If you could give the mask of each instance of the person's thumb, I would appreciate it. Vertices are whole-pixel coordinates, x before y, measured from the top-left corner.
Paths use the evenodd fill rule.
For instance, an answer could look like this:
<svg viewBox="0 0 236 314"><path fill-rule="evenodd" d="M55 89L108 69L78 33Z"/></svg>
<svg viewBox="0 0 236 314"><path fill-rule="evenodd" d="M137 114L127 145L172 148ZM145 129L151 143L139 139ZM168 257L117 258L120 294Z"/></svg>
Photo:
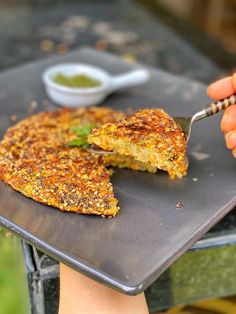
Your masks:
<svg viewBox="0 0 236 314"><path fill-rule="evenodd" d="M232 84L235 89L236 92L236 73L234 73L232 77Z"/></svg>

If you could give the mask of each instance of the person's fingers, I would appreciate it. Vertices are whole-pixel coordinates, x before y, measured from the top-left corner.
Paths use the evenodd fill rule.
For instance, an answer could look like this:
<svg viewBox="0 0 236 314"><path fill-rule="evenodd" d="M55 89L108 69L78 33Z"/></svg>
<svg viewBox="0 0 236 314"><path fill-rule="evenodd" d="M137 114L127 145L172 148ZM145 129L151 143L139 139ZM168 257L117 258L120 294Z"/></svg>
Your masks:
<svg viewBox="0 0 236 314"><path fill-rule="evenodd" d="M236 92L236 73L234 73L232 77L232 84Z"/></svg>
<svg viewBox="0 0 236 314"><path fill-rule="evenodd" d="M229 96L230 96L236 92L236 75L232 76L234 77L227 77L223 79L217 81L208 86L207 92L210 97L217 100L225 98Z"/></svg>
<svg viewBox="0 0 236 314"><path fill-rule="evenodd" d="M232 106L226 109L223 116L221 123L221 128L224 133L226 133L235 129L236 129L236 105L232 105Z"/></svg>
<svg viewBox="0 0 236 314"><path fill-rule="evenodd" d="M225 139L227 147L227 148L232 149L236 148L236 129L234 130L229 132L225 134Z"/></svg>
<svg viewBox="0 0 236 314"><path fill-rule="evenodd" d="M232 151L234 158L236 158L236 148Z"/></svg>
<svg viewBox="0 0 236 314"><path fill-rule="evenodd" d="M221 123L221 128L222 130L225 134L225 139L227 148L232 150L233 155L236 159L236 105L233 105L225 110ZM217 100L225 98L232 95L233 94L235 94L236 90L236 73L231 77L227 77L213 83L208 87L207 92L210 97Z"/></svg>

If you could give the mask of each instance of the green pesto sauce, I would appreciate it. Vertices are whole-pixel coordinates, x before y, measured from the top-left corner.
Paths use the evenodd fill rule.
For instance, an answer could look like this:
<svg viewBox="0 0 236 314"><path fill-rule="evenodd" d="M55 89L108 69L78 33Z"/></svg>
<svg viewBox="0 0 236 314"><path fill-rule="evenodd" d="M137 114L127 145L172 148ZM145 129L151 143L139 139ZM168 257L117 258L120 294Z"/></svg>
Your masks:
<svg viewBox="0 0 236 314"><path fill-rule="evenodd" d="M59 73L57 74L56 74L53 80L57 83L64 86L76 88L86 88L97 87L101 85L102 84L101 81L95 79L84 74L77 75L71 76L67 76L63 74Z"/></svg>

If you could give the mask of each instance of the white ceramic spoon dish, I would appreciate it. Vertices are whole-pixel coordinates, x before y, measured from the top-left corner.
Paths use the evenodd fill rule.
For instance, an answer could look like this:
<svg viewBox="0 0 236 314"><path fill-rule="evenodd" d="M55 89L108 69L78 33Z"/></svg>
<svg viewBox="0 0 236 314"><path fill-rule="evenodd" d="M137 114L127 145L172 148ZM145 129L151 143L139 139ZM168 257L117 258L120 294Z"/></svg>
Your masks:
<svg viewBox="0 0 236 314"><path fill-rule="evenodd" d="M107 72L97 67L91 65L75 63L62 63L50 67L45 70L42 75L42 79L48 96L53 102L59 105L70 107L75 107L95 105L100 103L110 94L119 89L126 88L144 83L148 80L150 76L148 71L144 69L133 70L121 75L113 76ZM101 82L101 85L94 87L82 88L68 87L55 82L55 76L60 73L66 76L85 75Z"/></svg>

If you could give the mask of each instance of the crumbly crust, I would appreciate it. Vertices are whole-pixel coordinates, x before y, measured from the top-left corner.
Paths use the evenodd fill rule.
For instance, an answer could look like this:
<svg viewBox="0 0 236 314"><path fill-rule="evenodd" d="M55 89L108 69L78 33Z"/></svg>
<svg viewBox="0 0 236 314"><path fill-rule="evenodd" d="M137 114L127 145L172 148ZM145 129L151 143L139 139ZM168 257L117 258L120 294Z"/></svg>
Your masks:
<svg viewBox="0 0 236 314"><path fill-rule="evenodd" d="M87 109L80 109L74 110L62 109L51 112L43 112L30 117L9 128L0 144L0 178L11 186L16 190L38 202L50 205L58 208L63 211L68 211L86 214L93 214L105 216L114 216L119 212L118 202L114 195L109 173L105 167L101 157L94 156L91 153L84 149L68 147L67 143L76 136L71 130L71 126L81 126L90 123L94 124L99 127L105 123L116 121L124 117L123 113L107 108L98 108L92 107Z"/></svg>
<svg viewBox="0 0 236 314"><path fill-rule="evenodd" d="M183 131L179 125L167 113L160 109L145 109L137 112L133 115L122 119L121 121L104 125L101 128L93 129L88 139L89 142L98 146L107 151L113 151L121 155L133 157L136 160L152 167L152 168L158 168L167 171L171 178L180 178L185 175L186 175L188 164L186 156L186 139Z"/></svg>

